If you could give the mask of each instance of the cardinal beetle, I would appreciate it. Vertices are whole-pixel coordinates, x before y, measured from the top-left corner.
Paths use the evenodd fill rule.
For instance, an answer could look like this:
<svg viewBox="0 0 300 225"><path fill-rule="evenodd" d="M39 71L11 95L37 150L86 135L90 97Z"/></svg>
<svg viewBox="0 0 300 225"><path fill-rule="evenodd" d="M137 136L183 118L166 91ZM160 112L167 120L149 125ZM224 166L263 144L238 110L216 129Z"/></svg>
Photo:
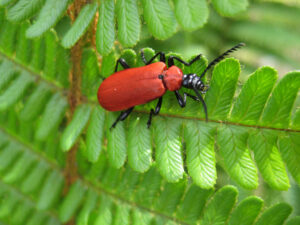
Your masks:
<svg viewBox="0 0 300 225"><path fill-rule="evenodd" d="M168 68L166 65L166 58L163 52L156 53L148 62L145 58L143 50L141 50L141 58L146 65L138 68L129 68L129 66L123 58L118 59L115 68L115 73L110 76L102 82L98 90L98 101L102 107L109 111L119 111L123 110L110 128L114 128L118 122L126 119L133 110L134 106L147 103L158 98L158 102L154 110L151 109L147 124L148 128L150 127L153 114L154 115L158 115L162 105L162 98L167 90L174 91L176 97L179 104L182 108L186 106L186 97L188 96L194 100L202 102L207 122L208 117L207 112L207 108L203 98L200 93L205 94L209 87L200 80L210 68L230 53L245 45L244 43L239 43L215 59L208 65L200 76L194 73L184 75L181 69L174 65L174 60L178 61L186 66L190 66L201 58L201 54L198 55L189 62L186 62L175 56L170 56L168 59ZM184 92L182 97L178 90L182 87L188 88L194 90L196 96ZM125 69L117 72L119 63ZM154 59L159 56L161 61L152 63Z"/></svg>

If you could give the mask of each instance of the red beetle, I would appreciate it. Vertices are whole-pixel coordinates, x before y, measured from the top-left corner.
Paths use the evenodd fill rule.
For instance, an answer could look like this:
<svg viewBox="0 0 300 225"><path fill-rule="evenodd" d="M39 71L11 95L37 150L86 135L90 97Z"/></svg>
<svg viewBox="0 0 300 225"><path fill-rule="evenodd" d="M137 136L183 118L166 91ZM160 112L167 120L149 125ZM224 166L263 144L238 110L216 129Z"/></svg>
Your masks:
<svg viewBox="0 0 300 225"><path fill-rule="evenodd" d="M164 52L160 52L155 55L147 62L144 55L143 51L141 51L141 55L142 59L146 65L138 68L130 68L124 59L120 58L117 62L114 75L113 74L103 81L98 90L98 101L102 107L109 111L119 111L124 110L112 125L111 128L115 127L118 122L126 119L136 105L144 104L155 99L159 99L157 104L155 110L151 109L149 119L147 123L148 128L151 126L152 115L157 115L161 109L162 101L162 97L167 90L174 91L179 104L181 107L185 107L187 96L197 101L201 101L203 105L206 118L208 118L206 105L199 91L203 94L207 91L208 86L204 85L201 79L210 68L231 52L244 45L243 43L239 43L239 44L230 49L211 62L200 76L196 74L183 74L181 69L174 65L174 60L177 60L187 66L189 66L201 58L201 54L197 56L189 62L186 62L175 56L170 56L168 59L168 68L166 65L166 60ZM182 98L178 90L182 87L188 88L194 90L196 96L191 95L185 91ZM124 70L117 72L119 62L123 66ZM160 55L160 62L152 63L154 59Z"/></svg>

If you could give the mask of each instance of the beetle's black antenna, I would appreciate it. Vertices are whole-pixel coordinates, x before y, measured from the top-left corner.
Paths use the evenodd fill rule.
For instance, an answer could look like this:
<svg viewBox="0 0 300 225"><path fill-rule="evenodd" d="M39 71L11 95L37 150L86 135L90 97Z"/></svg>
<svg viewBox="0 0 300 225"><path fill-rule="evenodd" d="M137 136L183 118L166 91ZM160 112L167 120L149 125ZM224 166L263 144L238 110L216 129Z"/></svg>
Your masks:
<svg viewBox="0 0 300 225"><path fill-rule="evenodd" d="M211 62L206 68L200 76L201 79L209 69L217 63L226 57L226 56L235 51L239 48L243 46L245 46L245 44L244 43L240 43L238 44L232 48L228 50L218 57Z"/></svg>
<svg viewBox="0 0 300 225"><path fill-rule="evenodd" d="M204 110L205 114L206 122L208 122L208 118L207 107L205 102L203 98L196 88L194 86L193 89L195 92L198 98L202 103Z"/></svg>

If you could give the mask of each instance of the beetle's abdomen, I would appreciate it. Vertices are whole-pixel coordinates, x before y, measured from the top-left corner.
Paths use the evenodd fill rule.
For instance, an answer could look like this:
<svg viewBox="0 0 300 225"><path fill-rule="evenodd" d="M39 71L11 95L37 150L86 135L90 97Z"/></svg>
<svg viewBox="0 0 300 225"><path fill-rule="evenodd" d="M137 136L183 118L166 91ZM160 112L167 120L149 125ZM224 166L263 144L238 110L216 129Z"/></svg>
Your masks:
<svg viewBox="0 0 300 225"><path fill-rule="evenodd" d="M158 78L158 75L162 74L165 69L166 71L166 66L163 62L158 62L146 66L135 68L131 68L120 71L115 73L103 81L98 90L98 100L101 106L107 110L112 111L118 111L130 108L136 105L144 104L161 96L165 93L166 89L163 84L162 80Z"/></svg>

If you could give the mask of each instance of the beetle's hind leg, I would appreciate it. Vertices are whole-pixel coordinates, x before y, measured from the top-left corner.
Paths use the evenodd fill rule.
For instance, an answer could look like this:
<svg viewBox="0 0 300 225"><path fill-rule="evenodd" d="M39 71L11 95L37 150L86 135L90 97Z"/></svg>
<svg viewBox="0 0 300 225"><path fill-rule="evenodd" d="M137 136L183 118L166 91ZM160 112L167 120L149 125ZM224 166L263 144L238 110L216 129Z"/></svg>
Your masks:
<svg viewBox="0 0 300 225"><path fill-rule="evenodd" d="M130 108L125 111L121 112L121 113L115 121L110 128L110 129L115 128L115 127L119 121L122 121L126 119L132 111L134 107L132 107Z"/></svg>
<svg viewBox="0 0 300 225"><path fill-rule="evenodd" d="M143 49L139 52L141 53L141 57L143 61L146 65L148 65L153 62L155 58L159 57L158 56L160 57L160 61L165 63L166 61L165 53L163 52L159 52L154 55L149 61L146 60Z"/></svg>
<svg viewBox="0 0 300 225"><path fill-rule="evenodd" d="M162 102L162 97L160 97L157 104L155 108L155 110L151 109L149 117L147 124L147 127L150 128L152 120L152 116L154 115L158 115L161 108Z"/></svg>
<svg viewBox="0 0 300 225"><path fill-rule="evenodd" d="M129 66L124 58L119 58L117 61L115 69L115 71L116 73L118 69L118 65L121 64L121 66L125 69L127 69L131 67Z"/></svg>

